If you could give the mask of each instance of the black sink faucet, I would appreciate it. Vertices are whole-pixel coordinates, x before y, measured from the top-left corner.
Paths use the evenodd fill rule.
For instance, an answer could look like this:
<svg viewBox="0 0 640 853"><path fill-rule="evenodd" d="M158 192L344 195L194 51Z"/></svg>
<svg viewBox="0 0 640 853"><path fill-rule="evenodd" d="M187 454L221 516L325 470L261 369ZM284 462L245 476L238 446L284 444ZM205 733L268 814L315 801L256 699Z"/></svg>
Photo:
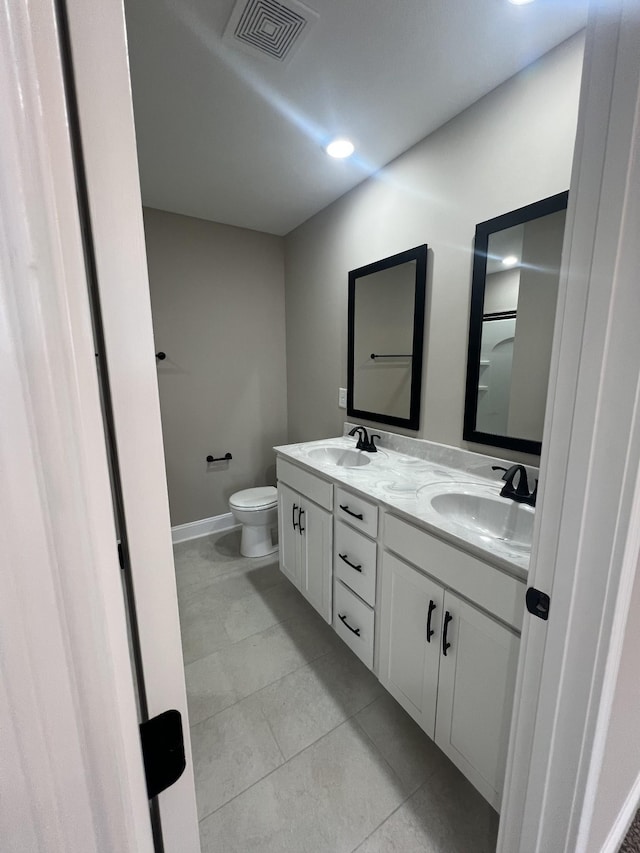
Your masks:
<svg viewBox="0 0 640 853"><path fill-rule="evenodd" d="M380 438L380 435L374 434L370 438L367 431L364 426L357 426L352 428L348 434L350 436L354 436L358 434L358 440L356 445L356 449L368 452L377 452L377 447L375 446L374 439Z"/></svg>
<svg viewBox="0 0 640 853"><path fill-rule="evenodd" d="M366 447L364 446L369 444L369 439L367 431L365 427L361 426L357 426L352 428L348 434L350 436L354 436L358 433L358 440L356 446L356 450L362 450Z"/></svg>
<svg viewBox="0 0 640 853"><path fill-rule="evenodd" d="M507 469L501 466L492 466L492 470L505 472L502 478L505 483L500 493L500 496L511 499L516 502L525 504L535 507L537 495L538 480L536 478L534 490L530 494L526 468L521 464L516 464ZM518 477L517 483L514 487L514 480Z"/></svg>

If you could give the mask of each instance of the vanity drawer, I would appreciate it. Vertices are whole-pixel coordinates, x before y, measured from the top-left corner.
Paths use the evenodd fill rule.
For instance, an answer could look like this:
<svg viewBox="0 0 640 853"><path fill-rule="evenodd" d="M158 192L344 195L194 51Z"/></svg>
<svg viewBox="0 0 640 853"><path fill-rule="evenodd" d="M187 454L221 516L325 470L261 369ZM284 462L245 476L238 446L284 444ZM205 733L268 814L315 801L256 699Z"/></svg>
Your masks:
<svg viewBox="0 0 640 853"><path fill-rule="evenodd" d="M330 511L333 509L333 484L312 474L282 458L278 457L277 462L277 479L288 485L300 494L305 496L320 506Z"/></svg>
<svg viewBox="0 0 640 853"><path fill-rule="evenodd" d="M334 574L371 606L375 606L376 580L376 568L377 546L375 542L340 521L336 519L334 534Z"/></svg>
<svg viewBox="0 0 640 853"><path fill-rule="evenodd" d="M378 510L377 506L337 486L335 498L336 502L335 511L337 517L360 530L372 538L376 538L378 525Z"/></svg>
<svg viewBox="0 0 640 853"><path fill-rule="evenodd" d="M336 580L334 586L334 629L343 640L369 669L373 669L374 631L374 611L338 580Z"/></svg>

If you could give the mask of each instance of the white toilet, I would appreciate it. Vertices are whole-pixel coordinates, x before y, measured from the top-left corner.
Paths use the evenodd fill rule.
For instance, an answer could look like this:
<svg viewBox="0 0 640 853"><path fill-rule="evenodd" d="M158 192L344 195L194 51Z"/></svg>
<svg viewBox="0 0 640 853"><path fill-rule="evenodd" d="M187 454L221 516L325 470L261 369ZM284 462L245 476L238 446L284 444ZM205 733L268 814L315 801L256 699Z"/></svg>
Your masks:
<svg viewBox="0 0 640 853"><path fill-rule="evenodd" d="M242 526L240 551L243 556L250 557L266 556L278 550L278 546L275 531L277 524L277 490L273 485L242 490L235 493L229 498L229 506L235 518Z"/></svg>

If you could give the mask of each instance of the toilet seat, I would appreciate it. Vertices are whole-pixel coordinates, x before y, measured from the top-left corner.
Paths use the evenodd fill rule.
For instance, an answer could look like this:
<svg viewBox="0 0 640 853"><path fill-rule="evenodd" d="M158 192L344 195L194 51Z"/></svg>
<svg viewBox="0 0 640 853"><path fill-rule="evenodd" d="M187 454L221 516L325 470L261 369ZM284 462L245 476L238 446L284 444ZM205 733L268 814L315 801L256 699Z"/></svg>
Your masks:
<svg viewBox="0 0 640 853"><path fill-rule="evenodd" d="M230 507L242 510L258 510L271 508L277 506L277 489L272 486L251 488L239 491L231 495L229 502Z"/></svg>

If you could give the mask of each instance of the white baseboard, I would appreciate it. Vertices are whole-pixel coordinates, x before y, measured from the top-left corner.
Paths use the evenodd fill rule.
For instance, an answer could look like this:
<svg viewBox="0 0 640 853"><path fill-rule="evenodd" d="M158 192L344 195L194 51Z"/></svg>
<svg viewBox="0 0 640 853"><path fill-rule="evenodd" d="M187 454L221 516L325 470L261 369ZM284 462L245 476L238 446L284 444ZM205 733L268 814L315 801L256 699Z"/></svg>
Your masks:
<svg viewBox="0 0 640 853"><path fill-rule="evenodd" d="M230 530L239 526L235 520L231 512L179 525L172 527L172 542L175 544L209 535L213 533Z"/></svg>
<svg viewBox="0 0 640 853"><path fill-rule="evenodd" d="M630 827L640 803L640 774L631 789L611 830L602 848L601 853L617 853Z"/></svg>

